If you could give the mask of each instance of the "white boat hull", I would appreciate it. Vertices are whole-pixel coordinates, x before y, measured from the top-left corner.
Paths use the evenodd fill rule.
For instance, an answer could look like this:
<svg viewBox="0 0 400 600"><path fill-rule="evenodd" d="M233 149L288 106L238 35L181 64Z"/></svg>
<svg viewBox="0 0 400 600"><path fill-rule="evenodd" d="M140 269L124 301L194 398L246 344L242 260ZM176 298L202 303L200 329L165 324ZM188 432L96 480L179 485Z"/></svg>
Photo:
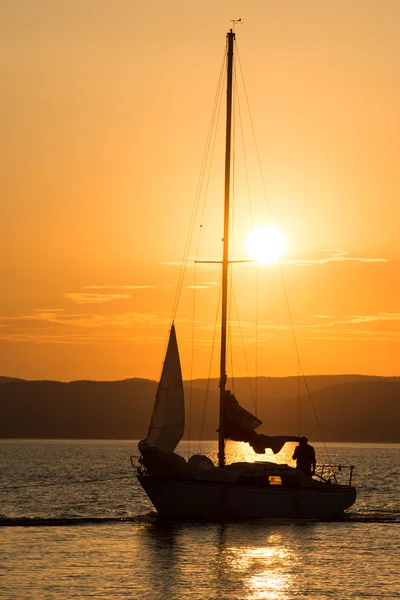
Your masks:
<svg viewBox="0 0 400 600"><path fill-rule="evenodd" d="M217 519L290 518L330 518L339 516L356 501L356 492L355 487L322 483L316 487L304 487L294 488L279 486L253 486L205 481L184 480L144 475L138 475L138 479L160 516L203 519Z"/></svg>

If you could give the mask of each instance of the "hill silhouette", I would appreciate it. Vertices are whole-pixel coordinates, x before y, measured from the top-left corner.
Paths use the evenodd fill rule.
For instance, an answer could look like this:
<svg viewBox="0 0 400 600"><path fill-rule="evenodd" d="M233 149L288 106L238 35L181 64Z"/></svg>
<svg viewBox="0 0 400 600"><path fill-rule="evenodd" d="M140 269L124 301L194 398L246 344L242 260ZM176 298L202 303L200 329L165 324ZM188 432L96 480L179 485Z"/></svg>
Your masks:
<svg viewBox="0 0 400 600"><path fill-rule="evenodd" d="M259 431L269 434L298 434L300 413L300 430L315 441L321 440L320 423L325 441L354 442L400 443L400 379L357 375L337 375L333 376L311 376L307 378L307 386L296 377L275 378L263 377L250 380L238 377L234 383L228 380L228 386L243 406L257 415L264 422ZM113 382L77 381L66 383L54 381L28 381L0 376L0 438L140 439L145 437L152 412L157 385L155 381L136 378ZM205 403L206 411L203 439L215 439L218 413L218 380L185 382L185 398L187 414L192 414L190 433L191 439L198 439ZM187 439L189 432L188 425L184 433ZM205 402L205 389L209 390ZM314 413L314 407L318 418L317 423Z"/></svg>

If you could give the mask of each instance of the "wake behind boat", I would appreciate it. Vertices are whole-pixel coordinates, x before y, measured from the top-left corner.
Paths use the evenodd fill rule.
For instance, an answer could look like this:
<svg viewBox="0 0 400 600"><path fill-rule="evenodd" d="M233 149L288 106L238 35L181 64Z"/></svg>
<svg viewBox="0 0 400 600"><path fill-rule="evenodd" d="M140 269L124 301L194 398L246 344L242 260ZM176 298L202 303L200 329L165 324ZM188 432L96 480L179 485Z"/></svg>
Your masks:
<svg viewBox="0 0 400 600"><path fill-rule="evenodd" d="M318 477L313 477L296 468L271 462L241 462L225 464L225 439L248 442L255 452L261 454L268 448L275 453L279 452L286 442L300 441L297 435L268 436L256 432L262 421L240 406L234 395L226 387L227 318L229 257L229 222L231 175L232 107L232 81L235 34L231 29L227 36L227 94L226 117L225 180L222 271L222 300L220 366L220 401L218 436L218 466L214 465L209 456L195 455L186 460L174 452L184 433L185 411L182 376L175 327L172 323L167 350L147 438L139 443L140 459L138 468L138 479L160 516L208 519L291 518L327 518L339 516L356 501L356 490L351 484L352 466L347 486L337 483L334 466L324 466Z"/></svg>

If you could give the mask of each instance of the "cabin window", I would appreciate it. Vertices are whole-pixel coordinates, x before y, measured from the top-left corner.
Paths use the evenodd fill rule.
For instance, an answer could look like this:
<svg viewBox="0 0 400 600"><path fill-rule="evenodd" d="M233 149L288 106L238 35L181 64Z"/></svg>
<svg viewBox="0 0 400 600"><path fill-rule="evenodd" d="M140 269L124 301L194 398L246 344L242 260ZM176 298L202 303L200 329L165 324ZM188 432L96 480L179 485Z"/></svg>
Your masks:
<svg viewBox="0 0 400 600"><path fill-rule="evenodd" d="M269 484L272 485L282 485L282 480L280 476L276 476L270 475L269 478Z"/></svg>

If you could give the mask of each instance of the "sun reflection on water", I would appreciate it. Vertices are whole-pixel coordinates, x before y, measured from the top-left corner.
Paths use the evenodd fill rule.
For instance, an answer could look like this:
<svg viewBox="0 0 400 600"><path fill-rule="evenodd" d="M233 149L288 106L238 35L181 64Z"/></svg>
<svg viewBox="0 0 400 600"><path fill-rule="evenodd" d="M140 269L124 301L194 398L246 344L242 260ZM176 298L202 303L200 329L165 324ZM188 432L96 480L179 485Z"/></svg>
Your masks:
<svg viewBox="0 0 400 600"><path fill-rule="evenodd" d="M292 563L293 559L288 549L283 545L284 541L280 539L280 536L272 535L266 541L267 545L262 547L230 547L231 561L231 567L241 573L250 598L257 600L286 600L290 598L291 591L293 590L293 576L289 566Z"/></svg>
<svg viewBox="0 0 400 600"><path fill-rule="evenodd" d="M261 545L254 546L232 545L227 548L226 558L230 568L243 576L242 580L247 591L247 597L256 600L289 600L293 595L294 584L292 567L296 560L296 556L289 550L285 541L280 534L274 533L261 541ZM234 462L249 462L260 461L295 466L292 457L296 443L287 443L278 454L273 454L272 450L266 450L265 454L256 454L247 443L227 441L225 451L227 464Z"/></svg>

